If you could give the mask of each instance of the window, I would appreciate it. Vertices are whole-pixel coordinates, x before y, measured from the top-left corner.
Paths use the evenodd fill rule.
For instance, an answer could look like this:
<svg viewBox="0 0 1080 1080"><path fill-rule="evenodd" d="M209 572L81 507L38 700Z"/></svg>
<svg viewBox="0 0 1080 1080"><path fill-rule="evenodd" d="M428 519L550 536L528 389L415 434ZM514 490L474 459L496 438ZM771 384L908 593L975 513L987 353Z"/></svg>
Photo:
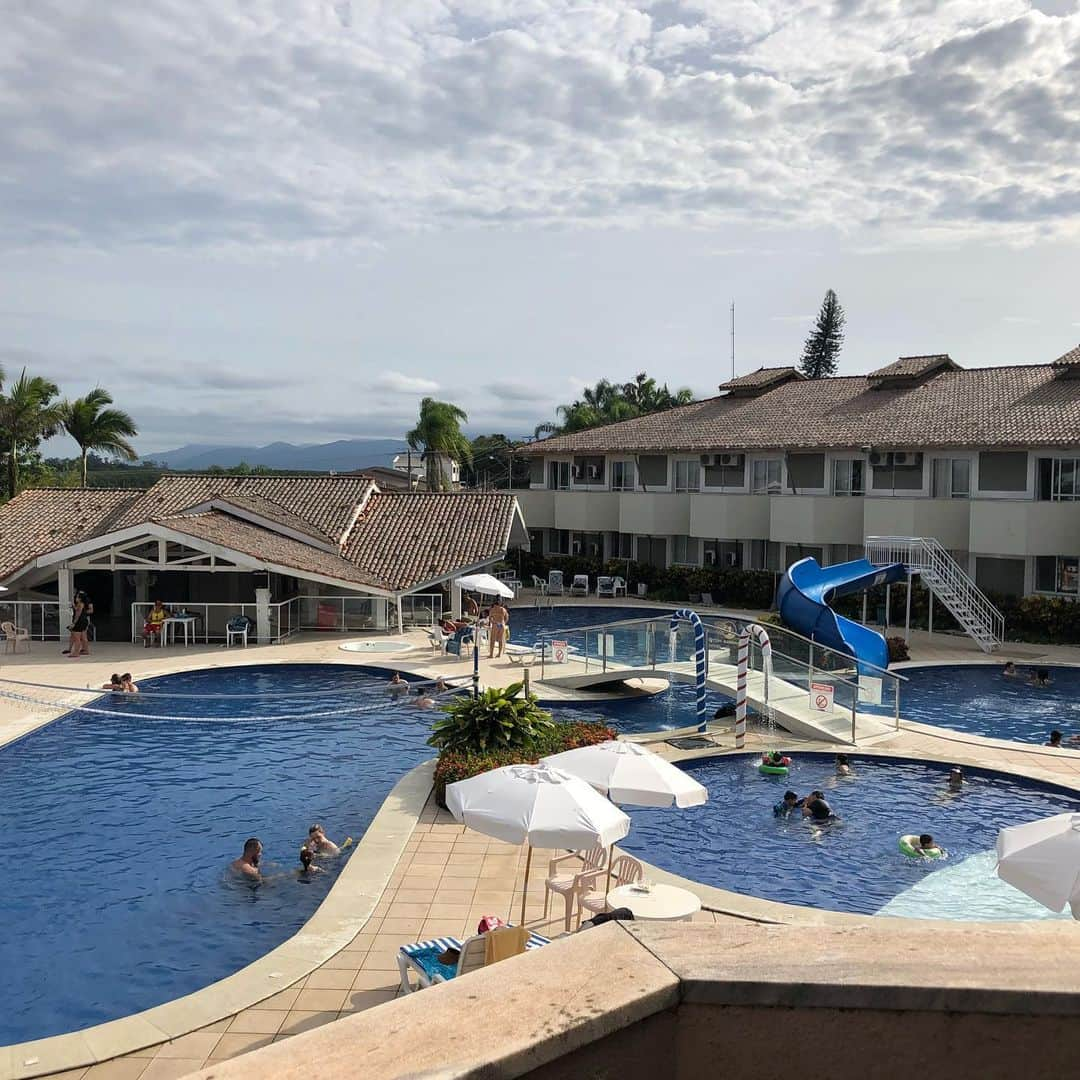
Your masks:
<svg viewBox="0 0 1080 1080"><path fill-rule="evenodd" d="M573 466L573 476L575 485L582 486L604 485L604 465L605 459L601 456L574 457Z"/></svg>
<svg viewBox="0 0 1080 1080"><path fill-rule="evenodd" d="M726 541L718 540L707 540L703 542L703 557L704 565L726 568L738 568L741 564L741 545L739 541Z"/></svg>
<svg viewBox="0 0 1080 1080"><path fill-rule="evenodd" d="M567 461L550 461L549 466L549 488L556 490L569 490L571 482L572 464Z"/></svg>
<svg viewBox="0 0 1080 1080"><path fill-rule="evenodd" d="M828 565L835 565L865 558L865 551L862 545L838 543L829 545L828 556Z"/></svg>
<svg viewBox="0 0 1080 1080"><path fill-rule="evenodd" d="M571 552L571 535L569 530L548 529L548 553L554 555L569 555Z"/></svg>
<svg viewBox="0 0 1080 1080"><path fill-rule="evenodd" d="M608 534L609 552L608 557L612 559L633 559L633 534L612 532Z"/></svg>
<svg viewBox="0 0 1080 1080"><path fill-rule="evenodd" d="M775 571L779 571L780 557L780 544L777 542L761 540L751 540L750 545L750 569Z"/></svg>
<svg viewBox="0 0 1080 1080"><path fill-rule="evenodd" d="M700 561L698 553L698 542L696 538L684 535L675 535L673 541L672 560L674 564L685 565L699 565Z"/></svg>
<svg viewBox="0 0 1080 1080"><path fill-rule="evenodd" d="M1038 497L1043 500L1064 501L1075 501L1080 498L1080 459L1043 458L1038 461Z"/></svg>
<svg viewBox="0 0 1080 1080"><path fill-rule="evenodd" d="M578 556L594 558L601 558L603 554L603 537L601 533L574 531L572 535L571 553Z"/></svg>
<svg viewBox="0 0 1080 1080"><path fill-rule="evenodd" d="M979 455L979 488L981 492L993 492L1026 493L1028 486L1028 455L1026 451L982 451Z"/></svg>
<svg viewBox="0 0 1080 1080"><path fill-rule="evenodd" d="M1041 556L1036 558L1036 591L1059 593L1074 596L1080 595L1080 559L1076 556Z"/></svg>
<svg viewBox="0 0 1080 1080"><path fill-rule="evenodd" d="M700 490L701 467L699 459L676 459L675 464L675 492L696 492Z"/></svg>
<svg viewBox="0 0 1080 1080"><path fill-rule="evenodd" d="M752 493L757 494L780 494L782 489L782 461L778 459L769 459L753 461L752 480Z"/></svg>
<svg viewBox="0 0 1080 1080"><path fill-rule="evenodd" d="M971 494L970 476L971 472L971 461L966 458L942 458L933 460L933 473L932 496L936 498L969 498Z"/></svg>
<svg viewBox="0 0 1080 1080"><path fill-rule="evenodd" d="M791 453L787 458L788 487L794 492L813 491L823 491L825 484L825 454Z"/></svg>
<svg viewBox="0 0 1080 1080"><path fill-rule="evenodd" d="M629 491L635 488L635 473L633 461L625 460L612 462L610 467L611 473L611 489L617 491Z"/></svg>
<svg viewBox="0 0 1080 1080"><path fill-rule="evenodd" d="M833 463L833 494L840 496L860 496L865 494L865 465L863 459L836 459Z"/></svg>

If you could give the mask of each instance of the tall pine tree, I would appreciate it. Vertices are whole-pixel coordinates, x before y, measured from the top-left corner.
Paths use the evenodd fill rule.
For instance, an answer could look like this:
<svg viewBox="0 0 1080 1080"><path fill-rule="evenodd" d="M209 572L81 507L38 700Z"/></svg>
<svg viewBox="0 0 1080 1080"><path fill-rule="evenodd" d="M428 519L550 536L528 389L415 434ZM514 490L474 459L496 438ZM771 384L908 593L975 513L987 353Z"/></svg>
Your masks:
<svg viewBox="0 0 1080 1080"><path fill-rule="evenodd" d="M833 289L829 289L825 296L814 327L807 338L799 365L800 372L809 379L816 379L835 375L837 366L837 356L843 343L845 315Z"/></svg>

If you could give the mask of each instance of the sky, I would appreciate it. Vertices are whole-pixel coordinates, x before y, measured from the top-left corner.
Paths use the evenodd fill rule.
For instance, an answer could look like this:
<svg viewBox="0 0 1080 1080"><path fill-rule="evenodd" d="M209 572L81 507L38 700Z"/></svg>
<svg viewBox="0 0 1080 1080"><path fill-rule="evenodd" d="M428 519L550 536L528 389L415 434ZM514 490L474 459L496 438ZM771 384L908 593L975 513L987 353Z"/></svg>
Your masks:
<svg viewBox="0 0 1080 1080"><path fill-rule="evenodd" d="M0 365L51 376L70 397L101 383L137 419L144 454L188 443L243 444L402 435L425 394L456 402L469 413L469 431L525 434L600 377L624 381L640 370L706 397L732 372L730 306L735 303L735 371L795 362L826 289L835 288L848 319L840 373L863 373L903 355L946 351L963 367L1050 362L1080 340L1080 0L832 0L395 0L13 0L0 15Z"/></svg>

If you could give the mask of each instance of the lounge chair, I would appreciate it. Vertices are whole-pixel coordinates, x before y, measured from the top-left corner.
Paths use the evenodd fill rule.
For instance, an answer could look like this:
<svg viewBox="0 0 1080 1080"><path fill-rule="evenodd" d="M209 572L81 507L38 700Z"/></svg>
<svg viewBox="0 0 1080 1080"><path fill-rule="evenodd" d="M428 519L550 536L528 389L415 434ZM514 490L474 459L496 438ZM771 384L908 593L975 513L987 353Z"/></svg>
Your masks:
<svg viewBox="0 0 1080 1080"><path fill-rule="evenodd" d="M589 578L587 574L578 574L573 576L573 581L569 589L569 595L582 595L588 597L590 588L589 583Z"/></svg>
<svg viewBox="0 0 1080 1080"><path fill-rule="evenodd" d="M20 644L25 643L26 651L30 652L30 631L26 628L20 627L9 621L0 622L0 630L3 634L6 648L13 653L18 652Z"/></svg>
<svg viewBox="0 0 1080 1080"><path fill-rule="evenodd" d="M584 910L594 914L605 911L607 906L607 869L597 869L581 873L577 876L578 888L578 919L577 924L579 927ZM640 862L624 854L613 862L610 869L610 887L613 888L643 880L643 868Z"/></svg>
<svg viewBox="0 0 1080 1080"><path fill-rule="evenodd" d="M545 884L545 900L544 919L546 924L548 918L552 893L561 896L564 902L564 925L566 932L570 930L571 921L579 886L578 878L581 873L603 868L606 862L606 849L601 846L587 850L570 853L550 860L548 874ZM571 860L581 865L570 870L560 869L563 865Z"/></svg>
<svg viewBox="0 0 1080 1080"><path fill-rule="evenodd" d="M417 979L417 990L441 983L485 966L486 941L485 935L477 934L463 942L455 937L444 937L402 946L398 951L397 960L403 992L410 993L414 990L410 978L410 971ZM535 933L530 933L525 943L525 952L549 944L549 939ZM456 965L440 964L438 957L450 947L460 951Z"/></svg>
<svg viewBox="0 0 1080 1080"><path fill-rule="evenodd" d="M598 576L597 581L596 594L597 598L606 596L611 597L615 597L613 586L614 578L610 576Z"/></svg>
<svg viewBox="0 0 1080 1080"><path fill-rule="evenodd" d="M621 593L624 597L627 596L627 585L624 579L620 576L613 577L612 590L613 597L617 597Z"/></svg>
<svg viewBox="0 0 1080 1080"><path fill-rule="evenodd" d="M547 593L550 595L564 595L564 576L562 570L549 570L547 585Z"/></svg>
<svg viewBox="0 0 1080 1080"><path fill-rule="evenodd" d="M539 656L536 650L536 646L529 646L507 643L504 647L504 654L512 665L529 666L534 662L539 660Z"/></svg>
<svg viewBox="0 0 1080 1080"><path fill-rule="evenodd" d="M534 574L533 576L532 574L533 586L541 595L547 595L548 587L547 581L543 578Z"/></svg>
<svg viewBox="0 0 1080 1080"><path fill-rule="evenodd" d="M712 594L708 592L703 592L700 597L702 606L710 607L714 605Z"/></svg>

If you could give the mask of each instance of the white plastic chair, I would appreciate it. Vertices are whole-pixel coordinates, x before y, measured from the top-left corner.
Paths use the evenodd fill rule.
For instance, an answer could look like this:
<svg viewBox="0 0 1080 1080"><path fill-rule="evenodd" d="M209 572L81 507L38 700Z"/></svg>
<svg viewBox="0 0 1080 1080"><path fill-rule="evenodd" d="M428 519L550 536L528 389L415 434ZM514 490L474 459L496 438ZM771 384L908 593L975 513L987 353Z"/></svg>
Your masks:
<svg viewBox="0 0 1080 1080"><path fill-rule="evenodd" d="M30 652L30 631L26 628L20 627L9 621L0 622L0 629L3 633L7 650L13 653L18 652L20 643L25 643L26 651Z"/></svg>
<svg viewBox="0 0 1080 1080"><path fill-rule="evenodd" d="M245 649L248 644L248 627L246 626L242 629L226 626L226 646L231 647L236 639L240 641Z"/></svg>
<svg viewBox="0 0 1080 1080"><path fill-rule="evenodd" d="M549 570L547 585L547 593L550 595L564 595L564 576L562 570Z"/></svg>
<svg viewBox="0 0 1080 1080"><path fill-rule="evenodd" d="M577 926L580 927L583 911L588 911L592 914L599 914L607 909L607 869L599 869L585 872L578 875L578 913ZM641 863L630 856L622 855L611 864L610 884L612 888L642 880L643 870Z"/></svg>
<svg viewBox="0 0 1080 1080"><path fill-rule="evenodd" d="M548 587L548 582L540 576L532 574L533 586L541 595L547 595Z"/></svg>
<svg viewBox="0 0 1080 1080"><path fill-rule="evenodd" d="M561 896L564 903L564 930L569 931L578 890L578 880L581 873L603 868L606 862L606 849L602 847L596 847L587 850L569 853L550 860L549 864L548 877L545 882L545 899L544 918L545 924L548 919L552 893ZM559 869L562 865L570 861L581 862L581 866L570 872Z"/></svg>
<svg viewBox="0 0 1080 1080"><path fill-rule="evenodd" d="M428 636L434 655L445 655L446 651L446 644L448 637L441 627L435 627L428 632Z"/></svg>
<svg viewBox="0 0 1080 1080"><path fill-rule="evenodd" d="M613 583L614 579L610 576L598 576L596 592L597 597L614 597Z"/></svg>
<svg viewBox="0 0 1080 1080"><path fill-rule="evenodd" d="M614 576L612 583L612 596L616 597L621 593L624 597L627 596L627 585L624 579L620 576Z"/></svg>
<svg viewBox="0 0 1080 1080"><path fill-rule="evenodd" d="M587 574L576 574L569 589L569 595L578 595L589 596L589 578Z"/></svg>

